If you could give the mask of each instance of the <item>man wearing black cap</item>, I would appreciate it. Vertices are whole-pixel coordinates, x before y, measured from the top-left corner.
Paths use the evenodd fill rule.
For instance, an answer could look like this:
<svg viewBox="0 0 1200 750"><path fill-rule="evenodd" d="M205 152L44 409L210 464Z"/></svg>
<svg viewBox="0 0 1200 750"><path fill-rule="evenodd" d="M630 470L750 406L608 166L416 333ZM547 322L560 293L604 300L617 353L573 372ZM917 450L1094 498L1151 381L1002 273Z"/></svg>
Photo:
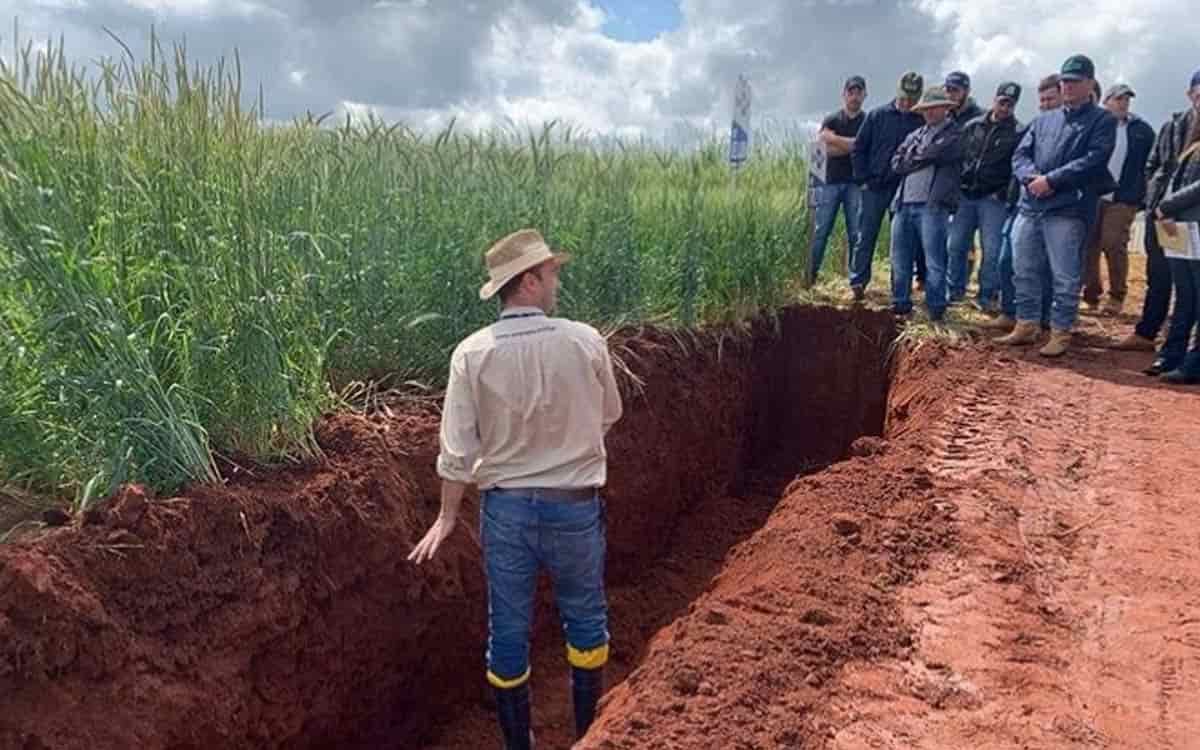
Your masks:
<svg viewBox="0 0 1200 750"><path fill-rule="evenodd" d="M811 184L814 223L812 243L810 252L809 279L815 281L820 271L827 246L840 207L845 218L848 243L851 250L858 233L858 222L861 205L861 187L855 183L851 156L855 140L865 118L863 106L866 96L866 83L863 77L855 75L846 80L843 90L843 108L824 119L818 135L828 154L826 161L826 178L823 184Z"/></svg>
<svg viewBox="0 0 1200 750"><path fill-rule="evenodd" d="M1137 95L1127 84L1116 84L1104 95L1104 107L1117 118L1116 143L1107 167L1118 186L1116 190L1103 196L1099 205L1099 214L1090 239L1085 267L1084 302L1093 311L1098 310L1103 289L1100 265L1101 254L1106 258L1109 278L1109 298L1102 309L1104 313L1114 315L1120 313L1127 291L1128 261L1127 247L1129 242L1131 225L1137 212L1142 208L1145 196L1145 166L1155 138L1154 130L1148 123L1130 112L1130 100Z"/></svg>
<svg viewBox="0 0 1200 750"><path fill-rule="evenodd" d="M951 114L957 123L962 126L978 117L982 116L984 112L970 95L971 87L971 80L968 74L962 71L953 71L945 78L944 87L948 96L954 103L954 109Z"/></svg>
<svg viewBox="0 0 1200 750"><path fill-rule="evenodd" d="M963 134L964 154L961 179L962 197L950 225L948 268L948 284L951 302L964 297L969 279L968 252L976 230L981 234L982 255L980 264L978 303L981 309L992 309L999 294L1000 282L998 265L1004 224L1008 215L1007 194L1012 172L1012 156L1023 133L1013 113L1021 95L1021 88L1016 82L1006 82L998 88L991 111L966 123Z"/></svg>
<svg viewBox="0 0 1200 750"><path fill-rule="evenodd" d="M852 162L855 181L862 185L861 204L858 232L851 258L850 284L856 301L862 301L871 278L872 261L882 221L888 210L901 179L892 169L892 158L901 142L912 132L924 125L924 117L911 110L923 93L924 85L922 76L914 72L907 72L901 77L896 98L891 102L868 112L856 138L852 154Z"/></svg>
<svg viewBox="0 0 1200 750"><path fill-rule="evenodd" d="M1015 283L1017 298L1017 324L1012 332L998 341L1013 345L1033 343L1038 338L1044 266L1048 261L1054 286L1050 341L1039 351L1043 356L1056 357L1067 353L1078 314L1082 252L1100 193L1113 182L1107 168L1116 140L1116 118L1090 100L1095 73L1094 63L1086 56L1076 54L1065 61L1060 72L1064 108L1041 115L1031 123L1014 154L1013 171L1022 187L1018 216L1013 228Z"/></svg>

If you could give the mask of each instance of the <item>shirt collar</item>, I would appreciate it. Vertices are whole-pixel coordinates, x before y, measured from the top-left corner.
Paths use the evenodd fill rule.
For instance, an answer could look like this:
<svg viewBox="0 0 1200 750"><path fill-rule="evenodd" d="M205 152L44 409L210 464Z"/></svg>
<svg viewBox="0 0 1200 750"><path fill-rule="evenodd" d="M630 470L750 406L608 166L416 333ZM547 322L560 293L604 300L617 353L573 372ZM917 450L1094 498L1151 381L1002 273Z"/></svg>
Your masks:
<svg viewBox="0 0 1200 750"><path fill-rule="evenodd" d="M545 312L539 308L531 306L514 306L503 309L500 315L500 320L515 318L521 318L539 316L544 316Z"/></svg>

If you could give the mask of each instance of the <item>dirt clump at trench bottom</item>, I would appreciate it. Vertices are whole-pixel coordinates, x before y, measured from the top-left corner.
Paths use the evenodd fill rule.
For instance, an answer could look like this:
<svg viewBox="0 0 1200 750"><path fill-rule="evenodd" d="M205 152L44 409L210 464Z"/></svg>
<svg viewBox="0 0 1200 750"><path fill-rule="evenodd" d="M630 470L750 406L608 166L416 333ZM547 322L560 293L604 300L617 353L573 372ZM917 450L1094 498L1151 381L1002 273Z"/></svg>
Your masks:
<svg viewBox="0 0 1200 750"><path fill-rule="evenodd" d="M325 461L266 473L246 471L225 487L194 487L179 497L154 499L131 487L90 519L0 547L0 749L121 748L477 748L498 743L483 670L486 606L474 498L468 498L460 526L434 561L418 569L404 558L437 513L437 411L417 403L370 416L335 414L316 426ZM933 355L891 357L895 326L886 313L792 307L740 334L712 332L683 337L652 329L617 336L613 349L639 380L627 397L626 415L609 437L608 517L613 686L584 747L706 747L725 736L729 747L804 746L815 734L802 708L819 698L824 683L845 660L903 650L907 636L890 594L949 533L923 473L903 458L903 437L938 410L938 387L954 369L922 366ZM570 745L568 668L548 586L542 585L537 607L534 657L535 725L542 748ZM813 470L848 455L852 458L818 474ZM889 378L898 373L889 408Z"/></svg>

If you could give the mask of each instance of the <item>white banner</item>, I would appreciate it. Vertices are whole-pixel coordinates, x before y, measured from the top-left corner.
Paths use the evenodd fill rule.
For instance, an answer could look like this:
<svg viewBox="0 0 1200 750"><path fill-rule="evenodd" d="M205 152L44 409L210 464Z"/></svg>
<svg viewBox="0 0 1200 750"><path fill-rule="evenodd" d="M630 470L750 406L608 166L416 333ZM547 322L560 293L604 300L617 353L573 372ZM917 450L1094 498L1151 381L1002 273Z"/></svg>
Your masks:
<svg viewBox="0 0 1200 750"><path fill-rule="evenodd" d="M826 174L828 153L825 144L821 140L818 133L809 143L807 155L809 171L810 175L824 184L826 181Z"/></svg>
<svg viewBox="0 0 1200 750"><path fill-rule="evenodd" d="M734 166L738 166L748 159L750 147L750 127L751 91L749 83L744 75L739 75L734 90L734 101L729 150L729 160Z"/></svg>

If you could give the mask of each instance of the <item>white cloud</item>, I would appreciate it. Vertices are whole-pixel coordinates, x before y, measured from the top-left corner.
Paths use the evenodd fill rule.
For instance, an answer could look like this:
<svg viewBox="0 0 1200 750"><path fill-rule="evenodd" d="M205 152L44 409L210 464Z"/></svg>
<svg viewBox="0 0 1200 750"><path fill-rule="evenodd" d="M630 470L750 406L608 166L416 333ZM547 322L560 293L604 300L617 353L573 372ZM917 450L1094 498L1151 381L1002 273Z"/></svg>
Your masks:
<svg viewBox="0 0 1200 750"><path fill-rule="evenodd" d="M871 107L887 102L902 71L918 69L931 84L956 67L972 73L977 97L985 104L1000 81L1011 78L1027 86L1020 114L1033 114L1033 84L1075 51L1092 55L1104 85L1123 80L1139 91L1134 107L1156 122L1185 105L1182 94L1191 71L1200 63L1192 42L1200 35L1200 15L1178 0L1143 0L1133 7L1125 0L1011 0L995 3L955 0L681 0L682 26L645 42L619 42L604 35L605 15L591 0L492 0L462 3L415 0L97 0L0 0L0 19L19 16L25 33L43 37L66 34L68 51L83 61L121 51L102 30L110 27L140 54L152 23L164 40L186 37L190 57L208 62L239 48L248 93L262 82L270 116L284 120L304 112L373 113L417 127L441 127L453 117L465 128L562 119L594 132L656 137L683 132L723 132L728 126L731 84L741 72L755 84L755 121L806 123L837 107L841 83L852 73L868 77ZM10 34L0 31L0 45L11 45Z"/></svg>

